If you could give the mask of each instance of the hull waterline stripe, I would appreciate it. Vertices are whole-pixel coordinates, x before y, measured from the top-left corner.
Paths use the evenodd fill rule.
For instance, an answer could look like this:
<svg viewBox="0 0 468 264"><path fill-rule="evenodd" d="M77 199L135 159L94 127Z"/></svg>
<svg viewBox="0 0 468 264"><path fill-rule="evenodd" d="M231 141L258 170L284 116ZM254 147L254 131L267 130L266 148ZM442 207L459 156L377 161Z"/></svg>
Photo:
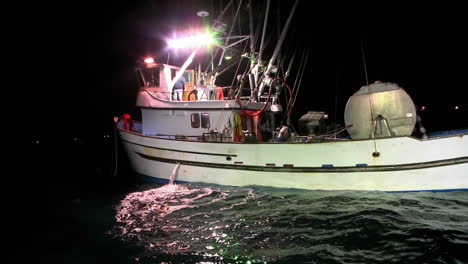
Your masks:
<svg viewBox="0 0 468 264"><path fill-rule="evenodd" d="M455 188L453 189L431 189L411 190L389 191L383 191L381 192L390 193L396 193L417 192L445 192L464 191L468 191L468 188ZM137 174L142 177L143 181L150 183L163 184L167 184L169 183L169 179L154 177L155 176L150 176L139 173ZM181 181L175 180L175 183L179 184L190 183L186 181ZM377 190L355 190L353 191L368 192L374 192ZM344 189L342 190L332 190L335 191L349 191L349 189ZM319 191L323 189L307 189L312 191L317 190ZM281 189L283 187L273 187L269 186L272 188L277 188ZM202 184L206 184L207 183L199 182ZM239 186L237 185L230 185L233 186ZM301 189L299 188L293 188L294 189ZM291 188L287 188L287 189L291 189ZM254 185L249 185L252 186Z"/></svg>
<svg viewBox="0 0 468 264"><path fill-rule="evenodd" d="M445 160L441 160L428 162L407 164L370 166L354 167L347 166L339 167L282 167L260 166L251 165L231 164L210 163L204 162L170 159L151 156L137 152L136 153L141 157L148 160L170 163L179 163L182 165L226 169L258 171L281 172L302 173L306 172L337 173L360 172L391 171L410 170L455 165L457 164L468 163L468 157L464 157Z"/></svg>
<svg viewBox="0 0 468 264"><path fill-rule="evenodd" d="M233 157L237 157L237 155L235 154L229 154L215 153L201 152L189 151L183 150L171 149L156 147L140 144L139 144L125 140L121 140L130 143L134 145L142 146L143 147L148 148L161 150L178 152L194 154L207 155L216 156Z"/></svg>

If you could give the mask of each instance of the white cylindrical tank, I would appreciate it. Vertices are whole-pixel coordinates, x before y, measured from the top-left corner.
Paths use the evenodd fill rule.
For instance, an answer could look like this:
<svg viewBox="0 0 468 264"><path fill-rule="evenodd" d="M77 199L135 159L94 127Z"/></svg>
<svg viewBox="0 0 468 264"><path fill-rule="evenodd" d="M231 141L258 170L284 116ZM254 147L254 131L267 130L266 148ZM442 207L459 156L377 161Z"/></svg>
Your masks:
<svg viewBox="0 0 468 264"><path fill-rule="evenodd" d="M375 137L404 136L408 136L412 134L416 123L416 108L410 96L400 87L397 84L377 82L360 88L348 101L345 110L345 122L346 126L350 126L347 131L353 139L367 139Z"/></svg>

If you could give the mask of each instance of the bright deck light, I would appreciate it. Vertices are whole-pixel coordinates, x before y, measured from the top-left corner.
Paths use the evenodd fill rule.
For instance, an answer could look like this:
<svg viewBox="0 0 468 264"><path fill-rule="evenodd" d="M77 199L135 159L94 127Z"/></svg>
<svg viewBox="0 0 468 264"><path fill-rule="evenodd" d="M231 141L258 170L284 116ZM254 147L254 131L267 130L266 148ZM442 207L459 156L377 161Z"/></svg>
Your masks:
<svg viewBox="0 0 468 264"><path fill-rule="evenodd" d="M204 10L201 10L197 12L197 16L201 17L205 17L209 15L209 12L208 12Z"/></svg>
<svg viewBox="0 0 468 264"><path fill-rule="evenodd" d="M167 43L170 48L184 48L199 47L205 45L209 45L213 43L214 43L214 39L212 38L210 34L202 34L198 35L190 36L184 38L174 39L168 40Z"/></svg>
<svg viewBox="0 0 468 264"><path fill-rule="evenodd" d="M149 58L145 58L144 61L145 63L150 64L154 63L154 59L151 57L147 57Z"/></svg>

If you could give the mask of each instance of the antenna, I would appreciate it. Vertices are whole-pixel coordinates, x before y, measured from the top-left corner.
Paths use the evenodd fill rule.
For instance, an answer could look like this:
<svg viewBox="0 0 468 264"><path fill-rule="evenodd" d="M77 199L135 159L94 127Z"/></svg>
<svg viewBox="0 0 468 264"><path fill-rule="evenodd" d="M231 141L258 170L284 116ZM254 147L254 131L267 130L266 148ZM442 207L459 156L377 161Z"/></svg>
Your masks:
<svg viewBox="0 0 468 264"><path fill-rule="evenodd" d="M380 154L377 150L374 125L376 121L373 120L374 113L373 112L373 105L371 92L369 84L367 69L365 57L364 42L365 41L361 40L361 51L363 60L364 72L365 72L366 84L368 95L369 104L371 117L372 126L371 133L373 139L374 145L374 151L372 154L373 157L378 157L381 155Z"/></svg>
<svg viewBox="0 0 468 264"><path fill-rule="evenodd" d="M361 52L363 60L363 64L365 75L366 81L366 85L369 86L369 83L367 69L365 55L364 45L364 41L362 39L361 41Z"/></svg>

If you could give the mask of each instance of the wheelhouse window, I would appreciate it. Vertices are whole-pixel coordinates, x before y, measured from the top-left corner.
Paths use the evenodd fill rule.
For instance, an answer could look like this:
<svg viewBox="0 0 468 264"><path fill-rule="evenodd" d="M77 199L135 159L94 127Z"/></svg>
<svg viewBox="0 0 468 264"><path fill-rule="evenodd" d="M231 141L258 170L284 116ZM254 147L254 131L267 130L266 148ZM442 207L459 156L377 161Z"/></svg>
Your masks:
<svg viewBox="0 0 468 264"><path fill-rule="evenodd" d="M207 113L202 113L201 116L201 127L204 128L210 128L210 123L209 114Z"/></svg>
<svg viewBox="0 0 468 264"><path fill-rule="evenodd" d="M193 70L189 70L191 71L185 71L183 75L185 78L187 82L193 82L192 78L192 74Z"/></svg>
<svg viewBox="0 0 468 264"><path fill-rule="evenodd" d="M147 68L141 69L141 78L144 85L144 86L149 87L159 87L160 85L160 67L157 67L153 68Z"/></svg>
<svg viewBox="0 0 468 264"><path fill-rule="evenodd" d="M177 71L177 69L171 68L171 79L174 79L176 75Z"/></svg>
<svg viewBox="0 0 468 264"><path fill-rule="evenodd" d="M183 75L187 83L188 82L193 82L193 70L187 70L181 75ZM174 79L176 75L178 70L173 68L171 70L171 79Z"/></svg>
<svg viewBox="0 0 468 264"><path fill-rule="evenodd" d="M194 128L199 128L200 126L200 115L197 113L192 113L191 116L191 126Z"/></svg>

